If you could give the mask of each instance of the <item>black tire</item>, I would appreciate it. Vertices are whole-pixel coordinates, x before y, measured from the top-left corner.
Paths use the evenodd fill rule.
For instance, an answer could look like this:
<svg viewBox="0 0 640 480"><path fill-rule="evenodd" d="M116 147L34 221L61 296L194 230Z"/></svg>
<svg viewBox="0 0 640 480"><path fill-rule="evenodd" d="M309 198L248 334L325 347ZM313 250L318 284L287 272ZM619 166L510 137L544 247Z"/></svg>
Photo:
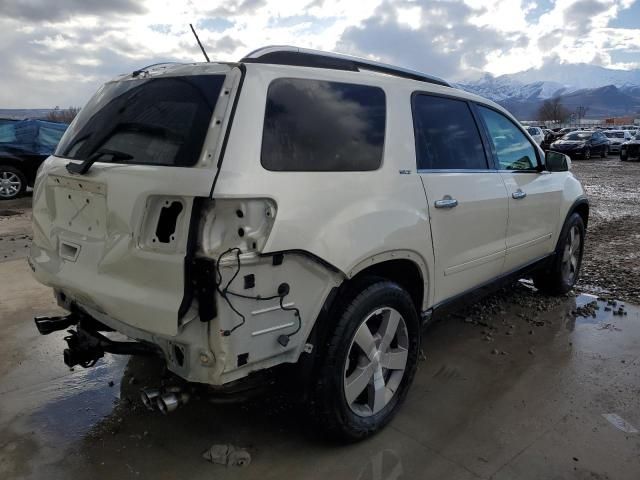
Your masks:
<svg viewBox="0 0 640 480"><path fill-rule="evenodd" d="M591 156L591 149L588 147L584 149L583 154L583 158L586 160L590 160Z"/></svg>
<svg viewBox="0 0 640 480"><path fill-rule="evenodd" d="M10 200L18 197L26 191L27 185L27 180L24 174L18 169L9 165L0 165L0 200Z"/></svg>
<svg viewBox="0 0 640 480"><path fill-rule="evenodd" d="M601 158L606 158L608 154L608 146L604 146L602 149Z"/></svg>
<svg viewBox="0 0 640 480"><path fill-rule="evenodd" d="M626 161L628 158L626 154L622 154L621 152L620 156L620 160L622 161Z"/></svg>
<svg viewBox="0 0 640 480"><path fill-rule="evenodd" d="M418 315L410 295L396 283L378 278L373 278L362 286L359 291L349 296L336 313L338 319L324 344L323 352L318 360L317 376L311 387L312 413L319 428L331 439L350 442L361 440L382 429L392 418L405 398L414 377L417 363L420 341L420 325ZM375 311L389 307L399 313L404 321L407 345L406 366L397 387L385 406L376 413L370 413L368 417L357 414L347 401L345 390L345 378L351 362L356 334L367 318L375 320ZM368 395L369 389L373 387L373 376L363 391L362 395ZM388 370L381 368L380 372L389 375L396 370ZM389 381L390 377L386 377L385 383Z"/></svg>
<svg viewBox="0 0 640 480"><path fill-rule="evenodd" d="M564 225L557 245L554 258L550 266L546 269L534 275L533 279L535 287L546 293L552 295L560 295L569 292L573 287L578 279L584 248L585 230L584 223L581 216L574 212L567 220ZM572 229L579 234L579 249L577 253L577 259L575 267L570 267L570 274L573 270L573 274L568 278L565 270L564 270L566 258L565 252L568 244L571 240L571 235Z"/></svg>

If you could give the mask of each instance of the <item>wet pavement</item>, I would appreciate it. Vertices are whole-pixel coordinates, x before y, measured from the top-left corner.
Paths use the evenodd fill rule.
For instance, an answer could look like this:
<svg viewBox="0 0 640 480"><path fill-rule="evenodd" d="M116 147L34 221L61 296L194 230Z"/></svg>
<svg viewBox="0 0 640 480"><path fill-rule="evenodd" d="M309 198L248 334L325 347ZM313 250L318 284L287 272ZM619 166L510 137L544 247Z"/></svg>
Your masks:
<svg viewBox="0 0 640 480"><path fill-rule="evenodd" d="M62 362L63 331L39 337L31 318L57 311L50 291L34 282L24 259L0 262L0 276L3 280L0 305L0 415L0 478L54 479L150 478L317 479L474 479L640 479L640 331L640 308L624 303L622 316L617 314L619 307L586 295L547 302L549 309L532 309L537 293L522 285L513 286L514 298L499 297L489 328L466 314L450 317L426 330L422 346L424 354L413 386L399 414L383 432L362 443L344 446L326 443L312 431L303 407L294 407L286 397L271 394L243 405L219 405L198 397L168 417L144 409L137 398L140 387L159 384L163 367L157 360L107 356L94 368L69 370ZM253 462L245 468L213 465L200 456L210 445L223 443L248 449ZM595 300L598 306L584 306ZM523 301L523 288L529 300Z"/></svg>

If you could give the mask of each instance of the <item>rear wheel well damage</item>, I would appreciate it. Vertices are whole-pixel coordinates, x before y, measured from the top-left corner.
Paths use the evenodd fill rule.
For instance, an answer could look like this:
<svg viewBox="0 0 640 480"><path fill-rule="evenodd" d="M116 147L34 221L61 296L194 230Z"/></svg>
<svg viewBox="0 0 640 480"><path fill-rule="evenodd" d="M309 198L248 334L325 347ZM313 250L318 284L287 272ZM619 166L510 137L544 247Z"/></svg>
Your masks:
<svg viewBox="0 0 640 480"><path fill-rule="evenodd" d="M390 281L396 283L409 293L419 316L421 312L423 299L425 294L425 281L421 270L418 264L412 260L406 259L393 259L368 266L351 278L347 278L338 286L333 288L327 297L306 342L313 345L312 355L301 355L296 370L299 385L307 385L307 382L316 377L312 374L317 365L316 359L323 356L327 347L327 341L339 319L342 309L365 288L378 281Z"/></svg>
<svg viewBox="0 0 640 480"><path fill-rule="evenodd" d="M382 262L370 266L364 269L348 281L351 282L358 282L362 279L368 277L378 277L395 282L408 292L412 299L417 312L420 313L424 296L424 280L419 266L411 260L405 259L397 259Z"/></svg>

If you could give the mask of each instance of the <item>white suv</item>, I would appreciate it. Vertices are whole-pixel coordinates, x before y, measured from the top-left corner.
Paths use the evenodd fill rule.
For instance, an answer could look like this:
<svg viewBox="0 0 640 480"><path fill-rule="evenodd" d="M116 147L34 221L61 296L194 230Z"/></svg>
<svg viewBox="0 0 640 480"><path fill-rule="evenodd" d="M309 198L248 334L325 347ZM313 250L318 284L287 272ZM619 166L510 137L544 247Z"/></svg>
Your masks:
<svg viewBox="0 0 640 480"><path fill-rule="evenodd" d="M422 325L435 314L490 285L530 273L540 289L556 294L571 290L578 276L589 207L580 184L569 171L570 159L553 151L545 154L507 111L486 99L456 89L435 77L357 58L289 47L270 47L254 52L239 62L154 66L125 75L101 87L68 129L57 150L41 167L34 193L34 238L29 261L38 280L54 288L59 303L70 315L35 319L41 334L77 326L67 339L66 364L91 366L105 353L160 353L171 371L189 381L209 384L224 392L257 381L284 364L296 364L303 369L314 415L325 430L342 438L361 439L387 424L406 395L416 368ZM113 329L137 341L115 342L99 332Z"/></svg>

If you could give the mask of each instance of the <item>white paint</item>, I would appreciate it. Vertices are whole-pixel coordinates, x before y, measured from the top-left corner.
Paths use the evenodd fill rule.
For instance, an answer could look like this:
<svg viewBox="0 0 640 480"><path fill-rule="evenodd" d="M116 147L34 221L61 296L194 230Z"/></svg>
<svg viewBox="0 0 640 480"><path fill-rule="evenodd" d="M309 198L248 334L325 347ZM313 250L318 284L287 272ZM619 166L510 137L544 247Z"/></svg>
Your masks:
<svg viewBox="0 0 640 480"><path fill-rule="evenodd" d="M606 419L615 427L620 430L624 432L633 434L638 433L638 430L633 426L618 415L614 413L607 413L601 415Z"/></svg>

